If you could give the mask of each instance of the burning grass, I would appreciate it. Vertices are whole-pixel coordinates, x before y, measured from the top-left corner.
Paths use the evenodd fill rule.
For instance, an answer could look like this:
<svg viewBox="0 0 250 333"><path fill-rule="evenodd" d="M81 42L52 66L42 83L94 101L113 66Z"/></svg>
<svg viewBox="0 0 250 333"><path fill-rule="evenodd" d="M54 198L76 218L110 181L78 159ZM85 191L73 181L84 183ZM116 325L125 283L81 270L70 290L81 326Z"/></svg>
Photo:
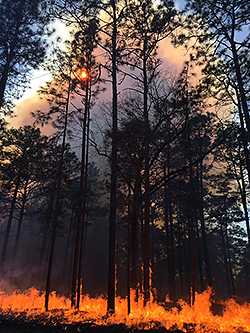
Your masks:
<svg viewBox="0 0 250 333"><path fill-rule="evenodd" d="M84 296L81 303L80 311L72 310L70 306L70 300L55 293L51 293L50 304L50 312L44 313L44 294L35 289L31 289L24 293L16 292L9 294L0 292L0 303L2 323L4 322L15 321L38 324L46 327L86 327L87 324L90 327L119 327L115 325L122 325L123 330L116 328L114 332L120 332L142 330L162 329L171 332L180 332L213 333L217 332L224 333L243 333L250 332L250 304L238 304L235 300L231 299L227 301L223 304L224 310L222 315L214 315L211 310L211 291L209 290L201 294L197 294L195 304L191 307L183 301L179 301L178 306L168 310L163 306L152 301L144 309L142 299L137 303L133 300L131 304L132 309L132 313L127 315L127 300L117 296L116 305L116 314L111 316L106 317L106 300L104 297L92 298L88 296Z"/></svg>

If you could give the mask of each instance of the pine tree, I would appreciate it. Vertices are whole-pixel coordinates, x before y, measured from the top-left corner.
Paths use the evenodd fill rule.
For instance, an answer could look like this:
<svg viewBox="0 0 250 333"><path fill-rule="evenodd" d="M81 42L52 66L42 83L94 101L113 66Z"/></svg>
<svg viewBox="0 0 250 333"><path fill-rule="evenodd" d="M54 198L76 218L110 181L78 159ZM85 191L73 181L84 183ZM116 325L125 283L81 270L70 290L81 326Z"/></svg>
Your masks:
<svg viewBox="0 0 250 333"><path fill-rule="evenodd" d="M238 110L239 119L241 127L241 137L244 147L245 162L247 166L248 174L248 179L250 182L250 170L249 147L248 147L250 127L249 106L248 108L249 98L248 75L244 65L248 62L247 54L249 47L249 33L242 34L241 31L247 31L250 23L248 15L246 14L249 10L249 5L248 1L216 1L210 0L205 2L198 0L191 0L187 2L187 10L190 15L188 15L185 27L189 30L188 36L197 40L194 47L195 52L191 56L194 61L196 59L198 64L204 64L205 67L203 71L205 75L203 82L202 88L211 87L210 92L214 97L217 93L217 98L222 102L227 97L231 103L235 104ZM183 33L180 40L183 41ZM202 26L202 30L197 28Z"/></svg>
<svg viewBox="0 0 250 333"><path fill-rule="evenodd" d="M29 75L32 69L37 68L44 58L46 43L44 38L45 28L47 23L47 19L45 15L45 1L36 0L12 1L7 0L0 3L0 23L1 27L0 38L0 104L1 112L7 111L10 103L16 98L20 97L28 83Z"/></svg>
<svg viewBox="0 0 250 333"><path fill-rule="evenodd" d="M16 208L16 204L19 196L19 192L24 190L30 179L39 183L39 169L43 164L43 160L47 145L47 138L41 135L40 130L29 126L18 129L12 129L8 130L6 135L3 140L4 152L3 152L1 168L0 175L3 189L6 188L10 201L10 206L7 224L4 239L1 255L1 260L2 268L6 260L9 241L14 216Z"/></svg>
<svg viewBox="0 0 250 333"><path fill-rule="evenodd" d="M144 256L143 265L144 283L143 287L144 293L144 304L146 305L150 298L150 264L151 258L150 229L150 137L150 103L149 99L150 87L155 77L158 73L159 61L156 56L157 51L160 41L170 36L176 27L176 22L175 20L176 12L172 1L163 1L156 5L151 1L146 0L141 2L135 1L130 1L127 12L128 18L126 23L127 45L129 52L126 60L121 62L134 70L135 74L126 73L131 77L136 80L139 88L142 92L144 128L145 129L144 148L144 211L143 242ZM136 11L137 15L133 15Z"/></svg>

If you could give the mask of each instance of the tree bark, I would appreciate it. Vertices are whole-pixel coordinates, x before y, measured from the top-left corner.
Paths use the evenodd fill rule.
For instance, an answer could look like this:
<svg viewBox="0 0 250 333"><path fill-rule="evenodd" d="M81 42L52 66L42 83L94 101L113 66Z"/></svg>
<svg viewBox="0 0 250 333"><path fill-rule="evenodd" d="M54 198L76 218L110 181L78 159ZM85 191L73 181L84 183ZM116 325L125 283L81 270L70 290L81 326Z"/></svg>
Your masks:
<svg viewBox="0 0 250 333"><path fill-rule="evenodd" d="M243 111L244 117L245 122L248 133L250 133L250 119L248 107L246 92L245 91L242 77L241 70L240 66L239 59L235 43L234 41L231 41L232 52L235 69L236 76L239 92L240 101L239 101Z"/></svg>
<svg viewBox="0 0 250 333"><path fill-rule="evenodd" d="M75 234L74 240L75 238L75 244L73 256L72 278L71 285L71 307L76 307L76 285L78 268L79 260L79 255L80 247L79 249L80 241L80 236L79 232L80 226L80 220L77 216L77 220Z"/></svg>
<svg viewBox="0 0 250 333"><path fill-rule="evenodd" d="M143 108L145 132L144 143L145 147L144 152L144 219L143 242L143 277L144 299L144 306L149 302L150 298L150 241L150 170L149 147L149 141L150 129L148 109L148 82L147 63L148 59L147 55L148 47L148 37L145 35L143 45Z"/></svg>
<svg viewBox="0 0 250 333"><path fill-rule="evenodd" d="M133 196L133 200L131 228L131 286L135 291L136 293L135 298L136 296L136 300L138 303L139 293L139 239L140 241L139 233L140 229L139 227L140 211L139 213L140 207L140 203L139 205L140 200L141 184L140 175L138 171L135 181L135 186Z"/></svg>
<svg viewBox="0 0 250 333"><path fill-rule="evenodd" d="M242 185L241 188L241 194L242 202L244 213L245 220L246 224L247 233L248 241L248 245L250 245L250 224L248 208L247 196L246 187L244 176L243 168L242 163L242 161L240 161L240 172Z"/></svg>
<svg viewBox="0 0 250 333"><path fill-rule="evenodd" d="M45 297L45 311L48 311L49 307L49 300L51 285L51 277L54 255L55 245L57 233L57 229L59 209L61 196L62 179L63 173L64 156L66 144L66 140L68 123L68 116L70 99L71 87L71 71L68 86L67 98L65 108L65 117L64 122L63 137L61 150L61 154L59 162L56 183L56 189L55 193L54 206L52 209L52 214L53 218L52 221L53 225L52 228L52 232L50 244L50 248L49 259L48 263L46 280Z"/></svg>
<svg viewBox="0 0 250 333"><path fill-rule="evenodd" d="M131 231L131 224L133 219L132 206L131 186L129 183L128 203L128 211L127 230L127 311L128 315L130 314L131 310L131 291L130 293L131 285L131 240L132 236Z"/></svg>
<svg viewBox="0 0 250 333"><path fill-rule="evenodd" d="M118 121L118 114L117 110L118 106L117 104L118 100L117 95L118 95L117 86L117 25L116 0L111 0L112 11L113 15L112 34L112 141L111 164L111 175L110 198L110 204L109 227L109 245L108 268L108 294L107 311L110 315L115 312L116 281L116 226L117 216L116 218L117 210L117 172L118 164L117 143Z"/></svg>
<svg viewBox="0 0 250 333"><path fill-rule="evenodd" d="M249 138L250 134L246 132L244 121L244 117L243 115L241 106L239 100L240 102L239 92L237 92L238 104L238 108L240 121L241 133L241 140L243 148L245 160L245 162L247 170L248 179L248 183L250 186L250 161L248 144L249 142Z"/></svg>
<svg viewBox="0 0 250 333"><path fill-rule="evenodd" d="M13 39L5 49L4 52L6 56L6 62L3 68L4 68L0 78L0 110L4 105L4 101L6 89L7 86L12 64L15 54L16 43L19 35L20 28L22 24L21 21L22 21L25 5L25 1L21 1L18 6L18 11L17 9L18 16L16 19L15 23L16 23L14 27L11 28L15 31Z"/></svg>
<svg viewBox="0 0 250 333"><path fill-rule="evenodd" d="M204 198L203 177L203 161L201 161L198 167L199 169L199 183L200 187L199 192L200 201L199 206L199 217L201 225L201 232L202 240L203 254L205 266L206 277L208 285L208 286L212 287L213 285L213 281L212 276L210 259L208 246L207 237L206 227L204 215Z"/></svg>
<svg viewBox="0 0 250 333"><path fill-rule="evenodd" d="M227 246L225 237L222 223L221 221L220 227L220 231L222 244L222 248L224 263L226 279L227 295L229 297L233 296L232 295L232 291L230 279L230 275L228 261L227 250L226 246Z"/></svg>
<svg viewBox="0 0 250 333"><path fill-rule="evenodd" d="M79 261L78 265L77 288L77 293L76 306L78 310L80 306L81 291L81 287L83 283L82 276L83 255L84 245L84 240L87 226L86 225L86 212L87 192L88 170L89 144L90 108L90 99L91 99L89 87L89 81L87 81L86 88L85 112L84 119L84 123L82 143L82 162L81 173L80 190L81 196L80 211L80 227L81 225L80 234Z"/></svg>
<svg viewBox="0 0 250 333"><path fill-rule="evenodd" d="M169 155L167 158L167 166L165 166L165 175L166 179L164 201L165 199L165 226L167 235L168 265L168 284L169 296L171 300L175 302L176 300L176 276L175 253L175 248L174 233L173 218L172 201L171 194L169 186L169 184L167 184L167 176L170 172L169 163Z"/></svg>
<svg viewBox="0 0 250 333"><path fill-rule="evenodd" d="M15 185L15 187L11 203L10 211L6 229L4 240L1 257L1 261L2 269L4 269L4 265L6 260L7 249L9 240L10 232L11 232L12 222L14 214L16 202L19 186L19 180L18 180Z"/></svg>
<svg viewBox="0 0 250 333"><path fill-rule="evenodd" d="M232 264L231 255L229 245L228 233L227 228L226 226L225 235L226 249L228 261L228 268L230 280L231 286L232 295L235 296L236 294L236 289L234 279Z"/></svg>
<svg viewBox="0 0 250 333"><path fill-rule="evenodd" d="M182 224L179 210L177 209L177 228L178 246L178 264L179 282L179 293L178 298L183 297L184 293L184 274L183 269L184 247L184 243L182 239Z"/></svg>
<svg viewBox="0 0 250 333"><path fill-rule="evenodd" d="M40 264L44 264L43 263L46 257L45 252L46 254L47 243L49 231L50 226L51 222L54 204L55 195L54 190L52 194L52 195L47 198L49 198L48 209L48 213L47 215L45 224L46 224L45 229L43 233L41 248L40 255Z"/></svg>
<svg viewBox="0 0 250 333"><path fill-rule="evenodd" d="M17 255L20 238L22 225L25 211L25 207L27 199L27 189L28 183L27 181L24 190L21 207L20 213L18 221L18 226L15 240L14 253L14 259Z"/></svg>
<svg viewBox="0 0 250 333"><path fill-rule="evenodd" d="M7 84L9 72L9 68L10 66L8 61L4 67L3 73L2 73L0 81L0 108L3 107L4 103L4 100L5 92Z"/></svg>

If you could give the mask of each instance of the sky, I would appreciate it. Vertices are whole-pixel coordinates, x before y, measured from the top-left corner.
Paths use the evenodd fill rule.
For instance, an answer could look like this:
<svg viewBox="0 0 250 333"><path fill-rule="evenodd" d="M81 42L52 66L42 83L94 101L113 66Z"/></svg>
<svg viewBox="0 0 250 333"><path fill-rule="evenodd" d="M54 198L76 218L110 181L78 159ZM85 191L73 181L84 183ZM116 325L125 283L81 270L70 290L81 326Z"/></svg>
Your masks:
<svg viewBox="0 0 250 333"><path fill-rule="evenodd" d="M32 122L30 115L31 112L42 108L47 104L39 98L37 90L48 81L51 77L49 73L42 70L38 70L33 73L33 78L30 84L30 88L28 88L22 98L16 103L15 112L15 117L11 119L11 124L16 127L29 124ZM173 70L178 72L182 68L185 58L185 50L181 48L175 48L172 46L170 41L166 41L160 45L159 54L163 61L168 63Z"/></svg>
<svg viewBox="0 0 250 333"><path fill-rule="evenodd" d="M32 72L32 78L29 86L26 90L23 96L20 100L16 102L14 117L10 119L10 124L15 127L19 127L23 125L27 125L32 124L33 120L30 113L37 110L46 108L47 106L46 102L41 100L37 92L41 86L51 79L51 76L49 72L43 69L39 69ZM166 40L161 43L159 50L159 55L163 62L168 64L168 66L172 67L174 71L180 71L183 65L185 58L185 49L180 47L176 48L172 46L170 40ZM60 37L65 41L69 36L69 34L63 23L58 21L54 23L55 33L53 36L53 41ZM175 0L177 9L182 9L184 4L184 0Z"/></svg>
<svg viewBox="0 0 250 333"><path fill-rule="evenodd" d="M32 111L42 109L47 106L46 102L41 100L38 94L38 89L47 83L45 82L51 81L51 74L46 70L42 68L33 71L31 81L28 86L21 99L16 102L16 106L14 112L14 117L10 119L11 125L15 127L19 127L23 125L27 125L31 124L33 120L30 115ZM52 37L51 40L52 43L57 40L58 36L62 39L61 43L69 37L69 34L63 23L57 21L53 23L52 29L55 29L55 32Z"/></svg>

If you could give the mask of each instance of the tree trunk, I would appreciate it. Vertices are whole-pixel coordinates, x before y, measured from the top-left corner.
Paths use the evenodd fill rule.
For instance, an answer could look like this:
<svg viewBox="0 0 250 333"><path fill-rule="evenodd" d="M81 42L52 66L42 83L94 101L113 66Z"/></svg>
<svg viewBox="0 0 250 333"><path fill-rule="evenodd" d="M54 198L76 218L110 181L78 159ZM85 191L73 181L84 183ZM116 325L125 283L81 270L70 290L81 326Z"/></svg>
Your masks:
<svg viewBox="0 0 250 333"><path fill-rule="evenodd" d="M244 154L248 177L248 183L250 186L250 161L248 144L249 140L248 138L249 136L249 132L247 135L247 132L245 128L244 119L241 106L239 101L238 103L238 108L240 121L241 133L241 140L243 148ZM237 91L237 95L238 101L240 100L239 94Z"/></svg>
<svg viewBox="0 0 250 333"><path fill-rule="evenodd" d="M72 278L71 289L71 307L76 307L76 285L78 268L79 260L79 254L80 248L79 250L80 240L80 236L79 232L80 226L80 220L77 216L77 220L75 234L74 240L75 238L75 244L73 256Z"/></svg>
<svg viewBox="0 0 250 333"><path fill-rule="evenodd" d="M175 254L174 233L173 218L172 201L170 189L167 183L167 177L170 172L169 163L169 154L166 155L168 155L166 164L164 168L165 178L166 179L165 186L165 226L167 235L168 265L168 284L169 296L171 300L175 302L176 300L176 279Z"/></svg>
<svg viewBox="0 0 250 333"><path fill-rule="evenodd" d="M20 28L22 25L22 20L25 7L25 1L21 1L18 6L17 11L18 15L16 18L15 23L16 23L14 27L12 27L13 31L15 30L15 32L14 36L12 40L8 45L4 52L6 56L6 62L3 68L4 68L0 78L0 109L3 107L4 103L5 93L8 82L9 76L11 69L13 59L14 59L16 44L19 34Z"/></svg>
<svg viewBox="0 0 250 333"><path fill-rule="evenodd" d="M149 302L150 298L150 241L150 169L149 146L150 125L149 123L148 100L148 80L147 65L148 57L147 59L148 45L148 38L149 37L145 36L143 46L143 108L145 132L144 142L145 146L144 153L144 219L143 242L143 272L144 280L143 284L144 292L144 306Z"/></svg>
<svg viewBox="0 0 250 333"><path fill-rule="evenodd" d="M28 183L27 181L25 188L24 187L24 192L22 200L21 208L19 217L18 222L18 226L15 240L14 253L14 259L17 255L18 249L21 232L22 225L24 216L25 208L27 197L27 187Z"/></svg>
<svg viewBox="0 0 250 333"><path fill-rule="evenodd" d="M19 187L19 181L17 181L14 191L13 196L11 203L10 211L6 229L4 240L1 257L1 261L2 269L4 268L4 264L6 260L7 249L10 235L13 217L14 214L16 201Z"/></svg>
<svg viewBox="0 0 250 333"><path fill-rule="evenodd" d="M136 293L135 296L137 302L138 302L139 294L139 241L140 239L139 234L140 228L139 230L140 211L139 213L140 207L140 200L141 184L140 175L138 171L135 181L135 186L133 196L133 200L131 228L131 286Z"/></svg>
<svg viewBox="0 0 250 333"><path fill-rule="evenodd" d="M225 232L225 237L226 249L228 261L228 268L230 280L231 286L232 296L234 296L236 295L236 291L234 279L232 266L232 262L231 257L229 245L228 235L227 226Z"/></svg>
<svg viewBox="0 0 250 333"><path fill-rule="evenodd" d="M230 275L228 263L228 258L227 254L226 241L223 228L222 222L221 221L220 227L220 231L222 243L222 248L224 263L226 279L227 295L229 297L233 296L232 295L232 290L230 280Z"/></svg>
<svg viewBox="0 0 250 333"><path fill-rule="evenodd" d="M239 95L240 99L239 103L242 107L243 112L245 120L246 128L247 128L247 132L250 133L250 118L248 109L248 105L246 93L244 87L241 71L238 54L237 51L236 46L234 41L231 41L232 52L233 56L233 60L235 68L237 83L239 91Z"/></svg>
<svg viewBox="0 0 250 333"><path fill-rule="evenodd" d="M108 293L107 312L111 314L115 312L116 281L116 224L117 216L116 218L117 210L117 171L118 166L117 141L118 121L117 102L118 102L117 95L118 95L117 88L117 21L116 4L116 0L111 0L112 10L113 14L112 49L112 141L111 164L111 174L110 197L110 204L109 227L109 246L108 269Z"/></svg>
<svg viewBox="0 0 250 333"><path fill-rule="evenodd" d="M199 195L200 199L199 206L199 217L201 225L201 232L202 240L203 254L205 266L206 277L208 285L208 286L212 287L213 285L213 281L212 276L210 259L208 247L207 236L205 220L204 215L204 198L203 177L203 161L201 161L198 167L199 171L199 186L200 184Z"/></svg>
<svg viewBox="0 0 250 333"><path fill-rule="evenodd" d="M86 232L86 212L87 192L88 170L89 144L90 108L90 101L91 97L89 85L89 81L87 81L86 88L85 111L84 120L84 124L82 142L82 165L81 170L80 193L81 198L80 207L80 236L79 259L78 267L77 286L77 293L76 306L78 310L80 306L81 292L81 287L83 283L82 276L83 255L84 245L84 236Z"/></svg>
<svg viewBox="0 0 250 333"><path fill-rule="evenodd" d="M0 108L3 107L4 103L5 92L7 84L9 72L9 63L6 63L6 65L4 67L3 73L2 73L0 81Z"/></svg>
<svg viewBox="0 0 250 333"><path fill-rule="evenodd" d="M54 191L50 197L49 195L48 212L48 213L46 217L46 227L43 233L41 248L40 255L40 264L42 265L45 259L47 259L45 254L46 254L47 243L49 232L49 230L51 222L53 210L54 204L55 194Z"/></svg>
<svg viewBox="0 0 250 333"><path fill-rule="evenodd" d="M51 277L53 261L55 245L56 237L56 231L57 229L55 224L54 223L52 231L51 244L49 256L48 266L46 282L45 295L45 311L48 311L49 309L49 300L51 284Z"/></svg>
<svg viewBox="0 0 250 333"><path fill-rule="evenodd" d="M130 291L131 287L131 235L131 223L133 219L132 206L131 187L129 183L128 205L128 212L127 231L127 311L128 315L130 314L131 310L131 295Z"/></svg>
<svg viewBox="0 0 250 333"><path fill-rule="evenodd" d="M192 159L193 157L191 149L192 142L191 135L191 129L188 122L185 136L186 134L186 140L187 148L186 157L189 165L187 177L188 181L188 191L187 195L188 203L187 201L188 231L189 255L190 256L189 261L189 266L190 264L188 275L188 279L190 284L189 297L189 301L190 305L194 305L195 301L196 283L197 258L197 250L198 252L196 233L196 229L195 227L198 222L197 211L198 207L198 197L199 189L197 185L196 173L192 164ZM187 102L189 102L189 98L188 96Z"/></svg>
<svg viewBox="0 0 250 333"><path fill-rule="evenodd" d="M184 241L185 246L184 249L184 271L186 276L185 279L185 286L188 304L189 303L191 306L192 302L192 297L191 292L192 284L191 286L192 262L192 247L191 232L191 228L190 217L187 217L185 223L186 227L185 234L187 234L187 238Z"/></svg>
<svg viewBox="0 0 250 333"><path fill-rule="evenodd" d="M168 276L167 282L167 286L168 294L171 300L172 300L171 283L170 273L171 269L171 264L170 237L169 215L168 203L169 197L168 199L167 187L167 183L166 179L167 179L166 165L164 165L164 175L165 181L164 192L164 217L165 221L166 239L167 259L167 278Z"/></svg>
<svg viewBox="0 0 250 333"><path fill-rule="evenodd" d="M196 236L198 245L197 250L198 248L198 266L199 270L200 286L199 291L204 291L205 288L204 283L203 270L202 259L202 238L200 236L199 224L197 222L196 224Z"/></svg>
<svg viewBox="0 0 250 333"><path fill-rule="evenodd" d="M178 264L179 282L179 286L180 284L178 298L182 298L184 294L184 276L183 269L184 247L184 243L182 239L182 226L180 214L179 210L177 210L177 228L178 246Z"/></svg>
<svg viewBox="0 0 250 333"><path fill-rule="evenodd" d="M52 230L49 258L47 272L46 280L45 297L45 311L48 311L49 307L49 300L51 285L51 277L54 255L55 245L57 233L57 229L59 209L61 196L62 179L63 173L64 156L66 144L66 140L68 123L68 116L70 99L71 87L71 71L70 76L68 88L67 97L65 108L65 114L62 145L61 154L59 162L57 175L56 182L56 189L55 193L54 206L52 209L52 217L53 215L52 224L53 222Z"/></svg>
<svg viewBox="0 0 250 333"><path fill-rule="evenodd" d="M250 224L248 208L247 196L246 187L243 170L242 161L240 161L240 168L241 180L242 184L241 191L242 204L243 206L244 214L246 225L247 234L248 238L248 245L250 245Z"/></svg>
<svg viewBox="0 0 250 333"><path fill-rule="evenodd" d="M69 286L68 285L69 280L68 271L69 267L69 263L71 263L71 255L72 247L71 245L73 242L73 240L71 244L73 225L74 224L75 214L74 209L72 206L71 211L70 224L68 229L67 236L66 244L65 248L64 257L64 264L62 270L62 274L65 278L65 287Z"/></svg>

